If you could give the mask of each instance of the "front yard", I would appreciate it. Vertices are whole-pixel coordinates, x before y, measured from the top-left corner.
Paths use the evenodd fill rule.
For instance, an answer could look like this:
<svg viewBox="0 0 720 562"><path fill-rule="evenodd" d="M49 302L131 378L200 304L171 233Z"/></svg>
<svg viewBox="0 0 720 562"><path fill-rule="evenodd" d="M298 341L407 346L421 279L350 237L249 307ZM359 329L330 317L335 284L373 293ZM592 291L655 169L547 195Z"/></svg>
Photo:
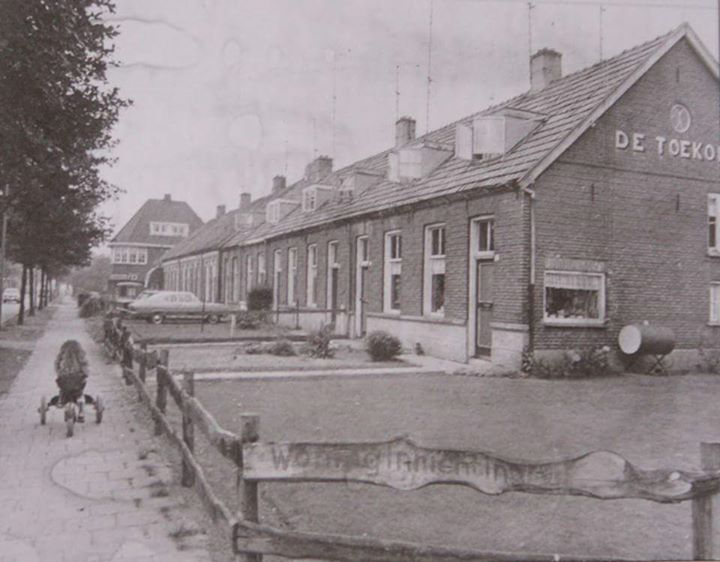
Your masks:
<svg viewBox="0 0 720 562"><path fill-rule="evenodd" d="M224 340L240 341L251 339L257 340L262 339L273 339L279 336L295 339L303 339L305 336L304 332L270 324L262 326L256 329L236 329L232 335L229 321L216 324L203 324L199 322L185 322L169 321L161 325L150 324L144 321L123 319L123 323L131 330L136 341L161 342L180 342Z"/></svg>
<svg viewBox="0 0 720 562"><path fill-rule="evenodd" d="M198 373L209 372L248 372L281 371L285 372L314 370L329 371L341 369L371 369L405 367L410 366L403 361L373 362L364 350L356 349L340 342L335 351L333 358L323 359L311 357L303 353L301 344L294 344L298 354L294 356L280 356L269 354L245 354L248 344L234 344L187 346L175 346L170 348L170 364L173 372L190 371Z"/></svg>
<svg viewBox="0 0 720 562"><path fill-rule="evenodd" d="M705 375L661 377L630 376L571 381L399 375L313 380L197 382L196 394L226 429L238 430L241 412L255 412L261 415L260 433L263 441L354 441L381 440L407 433L419 444L432 447L484 450L503 456L535 461L555 460L603 449L619 453L639 467L692 469L699 467L699 441L720 441L720 410L715 403L720 392L720 377ZM691 504L663 505L638 500L604 501L577 497L510 494L489 497L467 488L439 485L408 493L363 484L261 484L261 519L275 525L299 529L381 537L519 553L539 552L594 556L686 559L690 558ZM203 439L199 438L196 449L223 498L234 498L234 472L230 464L209 453Z"/></svg>

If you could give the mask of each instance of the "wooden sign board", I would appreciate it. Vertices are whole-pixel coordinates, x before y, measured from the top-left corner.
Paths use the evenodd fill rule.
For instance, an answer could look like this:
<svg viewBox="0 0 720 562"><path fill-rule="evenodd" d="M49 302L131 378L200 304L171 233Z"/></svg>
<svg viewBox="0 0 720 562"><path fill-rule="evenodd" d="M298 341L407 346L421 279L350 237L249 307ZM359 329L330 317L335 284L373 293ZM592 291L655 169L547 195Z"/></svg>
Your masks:
<svg viewBox="0 0 720 562"><path fill-rule="evenodd" d="M430 449L417 446L412 440L403 437L388 442L366 443L254 443L243 445L244 479L260 481L349 481L376 484L403 490L412 490L438 483L465 485L487 494L500 494L511 490L542 494L561 494L589 496L603 499L640 498L661 502L677 502L708 493L718 487L718 477L670 470L643 471L617 454L605 451L595 452L573 459L546 463L537 463L506 460L483 452L471 451Z"/></svg>

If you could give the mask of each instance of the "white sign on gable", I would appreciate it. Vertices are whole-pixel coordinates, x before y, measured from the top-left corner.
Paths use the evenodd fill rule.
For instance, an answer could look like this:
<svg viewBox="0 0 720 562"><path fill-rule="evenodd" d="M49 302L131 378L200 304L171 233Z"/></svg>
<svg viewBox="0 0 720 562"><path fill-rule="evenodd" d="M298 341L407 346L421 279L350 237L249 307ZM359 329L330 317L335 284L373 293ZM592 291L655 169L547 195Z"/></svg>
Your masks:
<svg viewBox="0 0 720 562"><path fill-rule="evenodd" d="M648 151L656 152L659 157L669 156L696 161L720 161L720 146L711 143L658 135L653 138L648 138L645 133L635 132L627 132L618 128L615 132L615 148L623 151L627 150L632 153L644 153ZM684 134L690 129L692 122L691 114L687 107L679 103L675 103L670 110L670 124L675 133Z"/></svg>

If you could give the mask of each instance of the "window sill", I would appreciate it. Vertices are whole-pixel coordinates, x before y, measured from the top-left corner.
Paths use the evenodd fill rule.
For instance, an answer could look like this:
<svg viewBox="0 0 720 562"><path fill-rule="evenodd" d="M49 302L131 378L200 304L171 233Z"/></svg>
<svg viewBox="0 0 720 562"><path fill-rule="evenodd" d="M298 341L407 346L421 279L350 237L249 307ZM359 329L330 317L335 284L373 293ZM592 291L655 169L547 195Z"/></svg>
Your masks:
<svg viewBox="0 0 720 562"><path fill-rule="evenodd" d="M707 325L709 327L720 327L720 322L708 322Z"/></svg>
<svg viewBox="0 0 720 562"><path fill-rule="evenodd" d="M401 310L399 309L384 309L381 314L397 316L401 315Z"/></svg>
<svg viewBox="0 0 720 562"><path fill-rule="evenodd" d="M543 319L543 325L549 327L572 328L607 328L607 320L579 320L581 319L573 320L547 319Z"/></svg>
<svg viewBox="0 0 720 562"><path fill-rule="evenodd" d="M706 253L707 257L716 258L720 258L720 250L714 249L708 249Z"/></svg>

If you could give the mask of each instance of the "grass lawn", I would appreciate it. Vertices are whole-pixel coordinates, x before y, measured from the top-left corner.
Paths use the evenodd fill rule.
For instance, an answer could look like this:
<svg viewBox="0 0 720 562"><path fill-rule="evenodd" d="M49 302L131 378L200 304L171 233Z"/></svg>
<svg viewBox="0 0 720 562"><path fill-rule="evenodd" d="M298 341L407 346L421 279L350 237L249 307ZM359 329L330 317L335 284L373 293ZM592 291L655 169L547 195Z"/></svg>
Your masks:
<svg viewBox="0 0 720 562"><path fill-rule="evenodd" d="M261 415L261 438L266 441L324 441L383 440L406 432L424 446L483 450L510 457L538 461L559 459L601 449L616 451L641 468L698 468L700 441L720 441L720 411L715 402L720 392L720 377L705 375L666 377L626 376L583 381L558 381L403 375L391 377L284 381L225 381L197 383L196 394L226 429L237 430L241 412L255 412ZM662 505L640 500L596 500L587 498L510 493L500 496L486 496L468 488L438 485L410 493L362 484L272 484L261 484L261 519L272 524L298 529L400 539L518 553L537 552L595 556L690 559L691 504ZM200 436L196 448L222 497L234 498L232 466L210 453Z"/></svg>
<svg viewBox="0 0 720 562"><path fill-rule="evenodd" d="M324 370L408 367L408 364L400 360L387 362L373 362L364 350L353 349L341 343L333 358L325 359L313 358L300 352L295 356L276 356L268 354L243 354L243 346L229 345L215 345L209 344L200 346L178 346L170 348L170 364L174 372L179 371L207 372L220 371L239 372Z"/></svg>
<svg viewBox="0 0 720 562"><path fill-rule="evenodd" d="M202 324L198 321L192 322L169 321L161 325L150 324L144 321L123 319L123 323L129 327L137 340L171 341L176 340L194 340L199 342L216 339L230 339L230 322L225 322L214 324ZM300 336L304 338L305 333L298 330L292 330L281 326L269 325L253 330L246 330L236 329L233 338L238 340L249 339L273 339L279 336L295 338Z"/></svg>
<svg viewBox="0 0 720 562"><path fill-rule="evenodd" d="M0 395L7 392L15 378L24 365L34 349L35 342L39 339L44 332L46 326L55 308L51 306L41 311L37 310L34 316L26 316L23 325L19 325L14 321L7 323L0 332Z"/></svg>

